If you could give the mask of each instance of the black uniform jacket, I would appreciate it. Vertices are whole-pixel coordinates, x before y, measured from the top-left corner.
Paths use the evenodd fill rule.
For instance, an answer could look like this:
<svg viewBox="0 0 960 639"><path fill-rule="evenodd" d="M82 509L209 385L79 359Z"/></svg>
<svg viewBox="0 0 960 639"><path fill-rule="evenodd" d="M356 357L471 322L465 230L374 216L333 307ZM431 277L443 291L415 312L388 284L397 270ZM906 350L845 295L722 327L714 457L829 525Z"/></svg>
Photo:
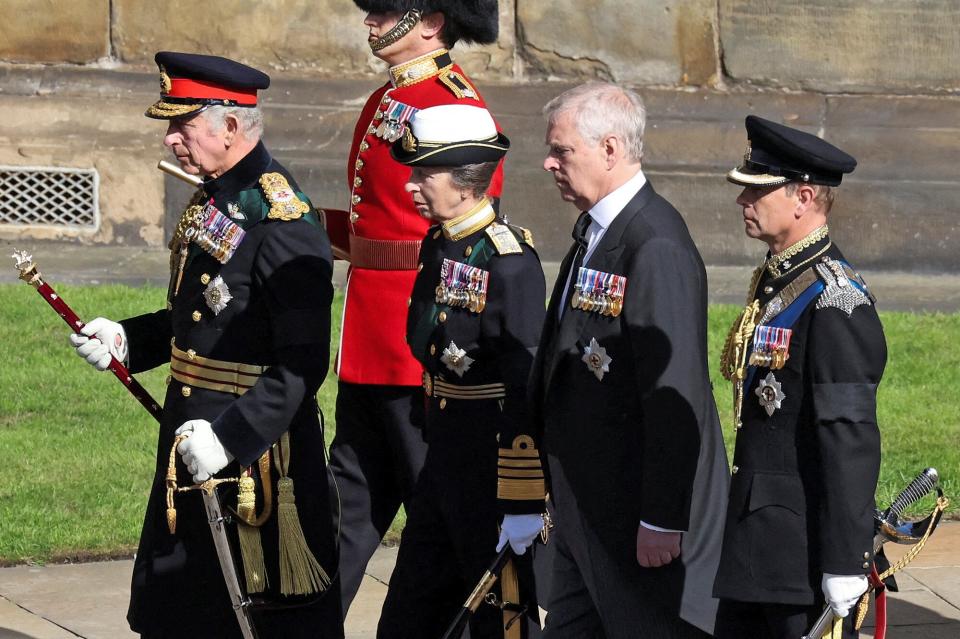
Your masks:
<svg viewBox="0 0 960 639"><path fill-rule="evenodd" d="M192 242L178 290L164 310L122 321L130 346L130 371L137 372L171 363L172 344L186 354L228 362L269 367L243 395L172 381L168 385L158 440L156 471L135 563L128 620L135 631L158 636L239 636L239 630L228 596L199 492L180 493L175 497L178 517L175 535L167 528L164 480L176 428L191 419L207 419L225 448L237 458L217 476L236 477L241 469L252 465L288 430L290 434L290 476L294 481L297 506L305 536L315 556L331 577L336 572L336 555L331 531L323 453L323 441L315 395L327 371L329 354L332 258L329 243L312 207L302 217L288 221L267 218L272 207L258 181L265 172L284 175L299 201L309 204L285 169L274 161L261 143L226 174L204 183L194 202L211 203L247 233L225 265ZM329 605L301 607L297 613L257 620L260 636L301 636L310 621L329 627L330 636L341 636L339 614L319 613ZM273 471L274 513L260 531L270 583L266 596L274 599L279 586L276 513L276 467ZM217 314L203 294L220 276L231 298ZM234 483L219 489L224 509L237 503ZM177 456L177 479L180 486L192 485L192 478ZM262 508L262 484L258 481L258 508Z"/></svg>
<svg viewBox="0 0 960 639"><path fill-rule="evenodd" d="M544 483L534 431L527 409L527 383L545 313L545 282L539 259L531 244L528 233L494 218L494 211L486 201L463 220L431 227L421 247L421 268L414 285L408 317L407 338L413 354L425 369L428 407L424 434L432 447L439 438L452 443L487 469L482 475L494 477L499 507L503 513L542 513L544 508ZM444 258L489 272L484 306L479 313L459 305L437 302L437 293ZM445 386L470 387L464 395L500 395L491 399L469 399L443 398ZM490 438L480 452L465 440L457 445L456 439L472 429L479 436L485 432ZM443 228L460 229L452 234Z"/></svg>
<svg viewBox="0 0 960 639"><path fill-rule="evenodd" d="M574 243L560 267L531 380L532 411L543 434L543 446L549 459L548 476L562 473L565 486L553 480L549 489L560 528L566 519L578 518L587 534L599 541L599 546L586 548L583 553L604 559L593 563L616 567L597 578L649 585L652 600L635 605L653 605L655 598L692 624L712 632L717 605L710 592L718 557L728 478L727 463L707 369L706 340L707 281L702 260L679 213L647 182L611 223L584 268L627 277L622 312L617 318L567 307L558 323L558 307L577 247ZM681 560L656 569L640 568L636 558L636 537L640 522L683 532ZM582 358L594 339L610 358L609 370L600 380ZM573 544L592 545L588 539L572 540Z"/></svg>
<svg viewBox="0 0 960 639"><path fill-rule="evenodd" d="M787 362L782 369L757 368L743 394L742 427L737 434L731 489L722 558L714 590L718 597L750 602L812 604L819 595L822 572L846 575L867 574L872 558L874 499L880 463L880 440L876 417L876 393L886 362L885 338L875 307L865 295L850 313L828 300L834 294L828 289L807 306L793 325ZM792 258L792 268L777 278L765 271L757 287L756 297L763 306L822 259L845 260L839 250L826 237ZM760 404L757 389L771 371L785 398L771 416Z"/></svg>

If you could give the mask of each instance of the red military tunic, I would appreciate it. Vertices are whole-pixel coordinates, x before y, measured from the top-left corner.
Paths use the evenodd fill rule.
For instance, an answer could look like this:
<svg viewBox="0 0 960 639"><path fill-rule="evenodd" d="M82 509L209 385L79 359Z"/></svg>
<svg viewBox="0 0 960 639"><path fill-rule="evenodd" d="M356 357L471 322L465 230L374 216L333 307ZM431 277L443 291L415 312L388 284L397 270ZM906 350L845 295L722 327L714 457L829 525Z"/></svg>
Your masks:
<svg viewBox="0 0 960 639"><path fill-rule="evenodd" d="M341 382L362 384L419 386L421 382L422 367L412 356L405 340L407 308L417 270L420 243L431 223L420 216L404 188L410 169L395 162L390 155L391 142L377 135L378 128L405 105L418 110L438 105L459 103L485 107L482 98L457 65L453 64L446 49L442 49L390 69L391 79L369 97L357 122L347 166L348 185L351 190L350 211L325 211L328 232L334 247L350 254L350 261L336 370ZM499 198L502 188L502 164L494 175L488 194Z"/></svg>

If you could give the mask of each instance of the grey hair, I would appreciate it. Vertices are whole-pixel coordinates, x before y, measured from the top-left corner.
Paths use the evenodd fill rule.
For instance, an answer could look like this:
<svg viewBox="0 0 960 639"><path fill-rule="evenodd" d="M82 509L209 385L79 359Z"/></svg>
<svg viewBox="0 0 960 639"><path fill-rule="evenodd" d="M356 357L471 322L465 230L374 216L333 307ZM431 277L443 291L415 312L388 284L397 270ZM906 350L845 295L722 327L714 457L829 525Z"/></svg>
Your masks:
<svg viewBox="0 0 960 639"><path fill-rule="evenodd" d="M577 86L557 96L545 105L542 111L552 125L562 113L572 113L578 133L583 139L592 144L598 144L606 135L613 135L621 139L625 145L627 156L631 161L640 162L643 152L643 139L646 120L646 110L641 96L634 91L609 82L594 81Z"/></svg>
<svg viewBox="0 0 960 639"><path fill-rule="evenodd" d="M200 112L207 120L213 132L217 133L223 130L227 115L234 115L238 120L241 132L249 139L257 140L263 135L263 116L260 107L230 107L219 105L212 105Z"/></svg>
<svg viewBox="0 0 960 639"><path fill-rule="evenodd" d="M492 161L483 163L469 164L450 168L451 181L456 188L470 190L474 197L479 198L483 197L489 187L499 162Z"/></svg>
<svg viewBox="0 0 960 639"><path fill-rule="evenodd" d="M825 185L807 184L815 190L815 196L814 201L823 212L825 214L830 212L836 200L838 192L835 188ZM785 184L785 191L788 196L794 195L799 187L805 183L794 181Z"/></svg>

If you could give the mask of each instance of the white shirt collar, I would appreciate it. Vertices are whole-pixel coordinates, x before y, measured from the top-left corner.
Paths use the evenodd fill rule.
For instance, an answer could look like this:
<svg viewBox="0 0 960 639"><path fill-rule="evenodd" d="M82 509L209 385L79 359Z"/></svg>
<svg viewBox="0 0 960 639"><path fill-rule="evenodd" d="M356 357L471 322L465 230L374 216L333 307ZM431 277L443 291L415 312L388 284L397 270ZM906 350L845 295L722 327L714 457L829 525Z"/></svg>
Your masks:
<svg viewBox="0 0 960 639"><path fill-rule="evenodd" d="M625 183L605 196L588 211L594 223L606 229L647 182L641 169Z"/></svg>

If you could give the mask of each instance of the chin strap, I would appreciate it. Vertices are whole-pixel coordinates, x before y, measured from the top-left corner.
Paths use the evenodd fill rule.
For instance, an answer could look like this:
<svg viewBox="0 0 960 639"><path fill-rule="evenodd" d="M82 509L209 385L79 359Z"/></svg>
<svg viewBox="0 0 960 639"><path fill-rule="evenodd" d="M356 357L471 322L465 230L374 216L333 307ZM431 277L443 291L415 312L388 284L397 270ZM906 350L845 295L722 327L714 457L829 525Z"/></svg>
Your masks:
<svg viewBox="0 0 960 639"><path fill-rule="evenodd" d="M375 52L379 51L398 41L409 33L417 23L419 23L422 17L421 11L416 9L412 9L407 11L399 21L393 27L380 37L370 42L371 50Z"/></svg>

